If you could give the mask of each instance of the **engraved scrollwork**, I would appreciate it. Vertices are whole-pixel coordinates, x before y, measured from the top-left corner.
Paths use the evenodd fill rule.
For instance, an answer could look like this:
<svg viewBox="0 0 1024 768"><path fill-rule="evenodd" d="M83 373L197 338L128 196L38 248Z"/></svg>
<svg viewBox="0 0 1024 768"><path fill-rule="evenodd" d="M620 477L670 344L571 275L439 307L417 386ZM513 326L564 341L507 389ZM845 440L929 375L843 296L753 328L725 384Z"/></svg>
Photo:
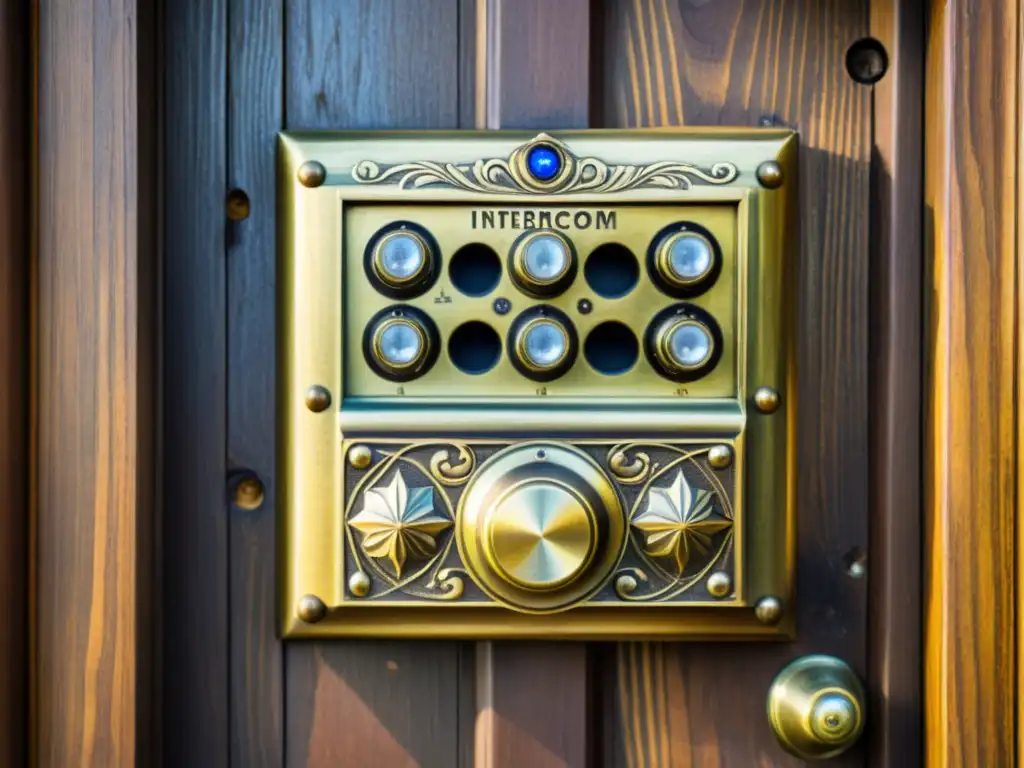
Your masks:
<svg viewBox="0 0 1024 768"><path fill-rule="evenodd" d="M729 184L739 177L739 169L732 162L717 162L705 169L690 163L675 161L661 161L646 165L609 165L595 158L577 158L566 145L545 134L541 134L514 150L507 159L497 158L476 161L470 164L441 163L429 161L408 162L387 166L368 160L359 162L352 168L352 177L359 184L397 183L401 189L439 185L452 187L470 192L502 194L513 193L533 194L568 193L611 193L643 188L687 190L697 181L711 185ZM539 183L528 172L526 158L529 148L541 143L553 147L560 155L565 169L554 183Z"/></svg>
<svg viewBox="0 0 1024 768"><path fill-rule="evenodd" d="M640 582L648 582L648 577L644 571L638 568L632 567L622 569L617 573L615 583L615 590L617 595L623 599L629 599L631 595L635 592Z"/></svg>
<svg viewBox="0 0 1024 768"><path fill-rule="evenodd" d="M608 452L608 466L614 477L621 483L629 485L642 483L647 479L652 470L652 463L648 453L640 451L633 452L633 457L630 461L630 447L615 446ZM658 468L655 463L654 469Z"/></svg>
<svg viewBox="0 0 1024 768"><path fill-rule="evenodd" d="M449 448L439 450L432 455L429 464L431 476L440 483L451 486L457 486L466 483L475 468L475 456L472 450L464 444L454 444ZM454 466L451 462L451 449L457 451L459 462Z"/></svg>
<svg viewBox="0 0 1024 768"><path fill-rule="evenodd" d="M460 569L452 568L445 568L436 573L430 584L431 588L443 591L438 597L444 600L455 600L462 596L464 589L464 579L459 574L465 575L465 572Z"/></svg>

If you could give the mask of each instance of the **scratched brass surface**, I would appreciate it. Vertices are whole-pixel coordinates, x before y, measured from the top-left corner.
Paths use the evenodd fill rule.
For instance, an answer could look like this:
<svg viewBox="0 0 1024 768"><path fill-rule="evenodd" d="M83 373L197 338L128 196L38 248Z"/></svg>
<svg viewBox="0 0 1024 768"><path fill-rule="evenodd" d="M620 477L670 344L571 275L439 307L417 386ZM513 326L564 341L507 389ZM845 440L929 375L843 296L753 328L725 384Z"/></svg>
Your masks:
<svg viewBox="0 0 1024 768"><path fill-rule="evenodd" d="M791 635L796 403L792 353L796 178L795 136L786 130L566 131L551 137L524 132L283 133L279 153L279 414L281 626L284 637L356 636L608 638L675 637L771 638ZM593 223L614 213L616 227L558 227L577 251L577 274L565 291L544 299L527 296L509 278L509 253L528 222L526 212L588 212ZM720 328L722 355L710 372L689 382L672 381L655 371L645 351L645 335L655 315L684 301L709 314ZM370 284L363 269L364 251L374 233L395 220L414 221L437 242L441 263L437 280L420 296L387 297ZM408 381L390 381L367 366L362 334L374 314L397 304L416 308L436 323L441 348L428 373ZM672 298L654 286L648 274L647 248L660 228L684 219L709 230L721 248L721 271L706 293ZM545 303L570 317L581 349L566 374L544 384L527 378L510 363L506 333L520 313ZM582 451L594 465L594 479L571 478L562 466L545 482L532 463L516 481L532 488L511 505L491 498L509 483L487 479L488 459L518 445L538 445L553 456ZM573 530L569 550L543 565L519 562L525 522L534 513L520 504L556 492ZM620 299L602 299L588 287L583 268L590 253L607 241L626 245L640 262L637 286ZM640 347L636 365L617 376L594 371L581 350L590 328L612 318L631 328ZM496 329L503 345L498 365L479 376L458 371L448 353L451 330L471 318ZM482 297L465 296L450 280L450 257L465 242L485 243L497 252L502 267L499 285ZM525 172L525 150L539 139L562 152L563 173L540 185ZM479 557L467 564L462 498L471 492L484 499ZM484 582L483 566L524 595L576 588L576 603L510 598ZM472 229L474 210L479 225L483 211L519 211L519 228ZM767 191L757 182L756 169L766 159L780 162L782 187ZM780 600L783 620L768 625L759 621L753 607L766 596ZM752 393L761 386L780 392L779 409L765 414L753 406ZM314 385L330 391L330 407L316 413L305 400ZM537 549L554 517L532 533L535 552L553 552L559 536ZM614 495L616 504L599 503L595 488ZM327 610L299 615L316 598ZM600 533L602 524L624 532L621 538ZM508 299L510 311L496 311L495 298Z"/></svg>

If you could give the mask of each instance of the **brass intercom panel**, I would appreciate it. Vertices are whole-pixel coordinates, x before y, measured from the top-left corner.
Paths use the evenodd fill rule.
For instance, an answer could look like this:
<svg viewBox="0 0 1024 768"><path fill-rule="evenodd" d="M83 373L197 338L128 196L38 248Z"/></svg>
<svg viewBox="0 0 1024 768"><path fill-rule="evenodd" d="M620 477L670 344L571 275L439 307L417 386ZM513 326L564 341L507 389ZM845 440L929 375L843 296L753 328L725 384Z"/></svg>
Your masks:
<svg viewBox="0 0 1024 768"><path fill-rule="evenodd" d="M777 637L790 635L794 544L794 354L797 140L789 130L688 130L516 132L325 132L281 134L279 149L279 395L280 581L284 637L329 636L494 638Z"/></svg>

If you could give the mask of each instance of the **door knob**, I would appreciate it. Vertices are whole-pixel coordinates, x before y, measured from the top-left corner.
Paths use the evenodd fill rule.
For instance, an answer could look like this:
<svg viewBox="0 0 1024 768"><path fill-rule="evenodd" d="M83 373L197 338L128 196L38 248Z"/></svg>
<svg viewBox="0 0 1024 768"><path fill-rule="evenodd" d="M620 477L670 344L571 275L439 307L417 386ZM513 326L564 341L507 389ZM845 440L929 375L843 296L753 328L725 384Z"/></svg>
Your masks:
<svg viewBox="0 0 1024 768"><path fill-rule="evenodd" d="M860 681L849 666L837 658L821 655L809 655L793 661L775 677L768 694L767 707L770 724L782 747L792 754L806 760L820 760L838 756L850 748L859 738L864 726L864 692Z"/></svg>

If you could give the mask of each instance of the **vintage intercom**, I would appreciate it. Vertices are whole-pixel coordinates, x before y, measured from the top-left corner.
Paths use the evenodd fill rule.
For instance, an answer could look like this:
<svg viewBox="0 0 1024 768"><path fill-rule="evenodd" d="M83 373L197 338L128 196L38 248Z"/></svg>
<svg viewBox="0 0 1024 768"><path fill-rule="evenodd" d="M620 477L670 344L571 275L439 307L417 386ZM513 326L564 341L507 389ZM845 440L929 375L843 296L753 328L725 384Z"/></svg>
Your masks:
<svg viewBox="0 0 1024 768"><path fill-rule="evenodd" d="M633 130L283 133L279 142L279 559L283 636L621 639L635 637L784 637L792 634L796 389L794 375L797 139L789 130Z"/></svg>

